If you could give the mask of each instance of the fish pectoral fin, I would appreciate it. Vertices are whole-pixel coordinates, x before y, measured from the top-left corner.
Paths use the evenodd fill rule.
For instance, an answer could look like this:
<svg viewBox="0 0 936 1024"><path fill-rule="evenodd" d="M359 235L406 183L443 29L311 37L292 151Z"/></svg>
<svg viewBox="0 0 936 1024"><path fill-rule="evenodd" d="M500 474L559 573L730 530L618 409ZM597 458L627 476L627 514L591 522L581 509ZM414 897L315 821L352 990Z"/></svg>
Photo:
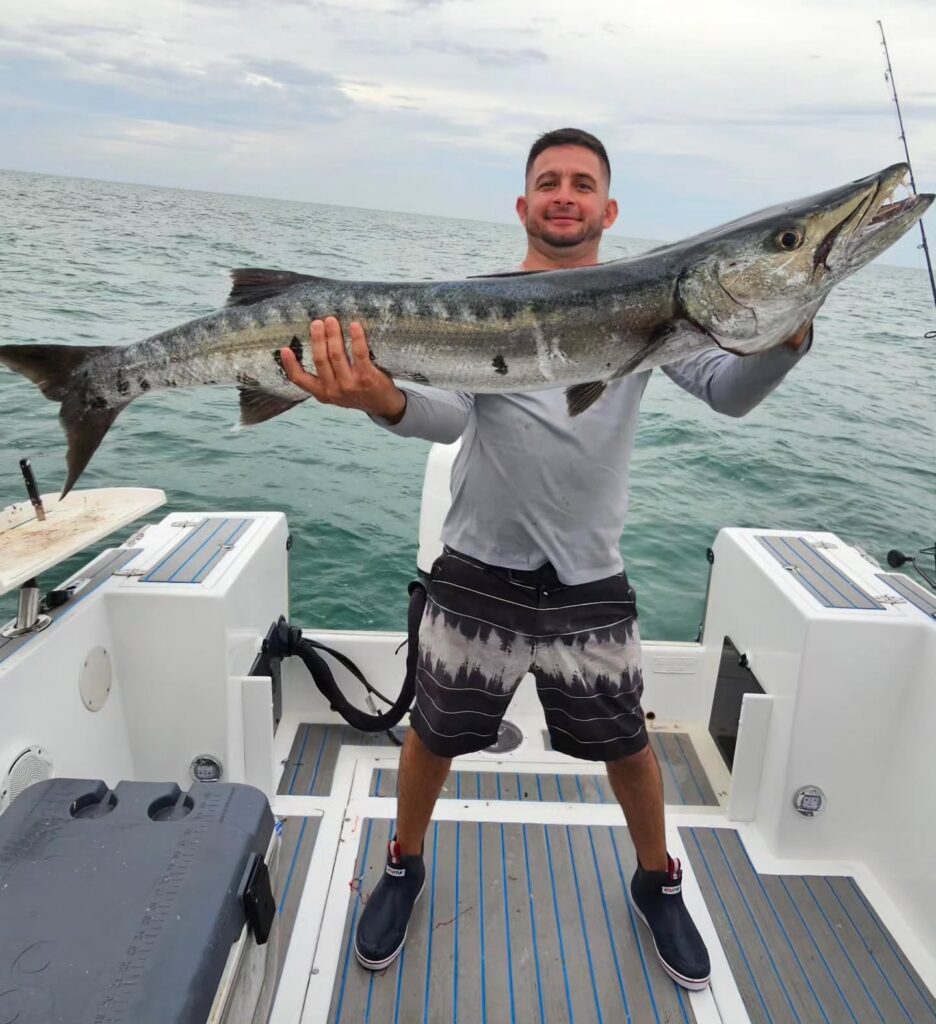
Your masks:
<svg viewBox="0 0 936 1024"><path fill-rule="evenodd" d="M608 384L639 370L650 357L657 356L661 349L678 337L682 333L679 325L671 323L662 323L650 334L645 345L603 380L574 385L566 390L567 405L570 416L576 416L585 411L601 397Z"/></svg>
<svg viewBox="0 0 936 1024"><path fill-rule="evenodd" d="M287 271L257 268L242 268L231 270L232 287L226 305L231 306L243 306L253 304L275 296L298 284L324 280L323 278Z"/></svg>
<svg viewBox="0 0 936 1024"><path fill-rule="evenodd" d="M296 397L260 387L242 386L238 388L240 399L240 423L245 426L252 426L274 418L306 400L308 396Z"/></svg>
<svg viewBox="0 0 936 1024"><path fill-rule="evenodd" d="M567 406L569 415L573 417L582 413L592 406L604 392L607 386L607 382L602 380L584 383L572 386L566 389Z"/></svg>

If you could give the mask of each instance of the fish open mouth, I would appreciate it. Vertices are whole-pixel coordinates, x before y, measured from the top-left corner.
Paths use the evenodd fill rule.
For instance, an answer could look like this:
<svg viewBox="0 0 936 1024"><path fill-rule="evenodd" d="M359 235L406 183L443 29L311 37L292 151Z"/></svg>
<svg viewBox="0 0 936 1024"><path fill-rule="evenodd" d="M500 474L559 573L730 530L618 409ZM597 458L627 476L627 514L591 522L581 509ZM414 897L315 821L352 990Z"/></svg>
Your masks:
<svg viewBox="0 0 936 1024"><path fill-rule="evenodd" d="M901 200L881 204L872 215L862 226L861 231L865 232L888 223L902 214L915 212L918 208L928 197L913 195Z"/></svg>
<svg viewBox="0 0 936 1024"><path fill-rule="evenodd" d="M898 164L882 173L879 179L877 188L855 226L854 233L859 240L863 240L889 226L913 216L922 214L932 201L932 196L913 194L903 199L891 201L894 192L901 186L909 187L911 183L909 168L904 164Z"/></svg>
<svg viewBox="0 0 936 1024"><path fill-rule="evenodd" d="M817 270L835 268L839 271L845 268L854 269L871 259L907 230L925 211L933 201L933 196L922 194L891 201L894 192L901 186L909 183L909 170L906 164L898 164L880 173L879 177L857 181L855 185L871 186L860 202L837 224L832 228L817 248L814 257L814 266Z"/></svg>

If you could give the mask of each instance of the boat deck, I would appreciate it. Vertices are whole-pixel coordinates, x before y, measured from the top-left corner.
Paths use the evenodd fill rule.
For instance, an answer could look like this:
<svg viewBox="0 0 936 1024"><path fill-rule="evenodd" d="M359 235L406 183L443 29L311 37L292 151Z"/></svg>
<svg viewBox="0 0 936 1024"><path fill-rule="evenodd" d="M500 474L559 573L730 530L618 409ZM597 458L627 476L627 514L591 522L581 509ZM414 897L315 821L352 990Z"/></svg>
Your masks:
<svg viewBox="0 0 936 1024"><path fill-rule="evenodd" d="M657 962L649 933L633 912L625 895L636 862L626 828L600 768L555 755L537 730L516 753L457 759L426 840L427 882L400 958L384 972L367 973L356 962L350 940L362 906L380 874L394 825L397 751L385 736L367 737L344 725L295 725L274 809L284 820L279 889L282 971L273 1024L437 1022L634 1022L713 1022L936 1023L935 998L855 877L847 873L778 874L757 870L740 831L723 816L724 779L701 732L676 728L652 733L666 789L669 848L685 862L686 899L713 956L713 987L690 994L674 985Z"/></svg>
<svg viewBox="0 0 936 1024"><path fill-rule="evenodd" d="M855 1022L925 1022L936 1020L936 1002L868 901L854 877L819 875L766 875L757 872L737 831L723 828L709 829L681 829L693 869L752 1022L792 1021Z"/></svg>

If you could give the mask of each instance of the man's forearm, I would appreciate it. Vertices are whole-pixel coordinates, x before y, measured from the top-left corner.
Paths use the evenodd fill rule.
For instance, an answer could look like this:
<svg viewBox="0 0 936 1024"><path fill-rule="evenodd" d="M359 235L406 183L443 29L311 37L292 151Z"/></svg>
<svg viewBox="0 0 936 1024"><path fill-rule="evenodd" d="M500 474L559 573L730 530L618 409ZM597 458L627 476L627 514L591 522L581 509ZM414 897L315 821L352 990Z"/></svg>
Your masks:
<svg viewBox="0 0 936 1024"><path fill-rule="evenodd" d="M403 401L403 410L394 410L398 418L392 419L388 416L371 414L371 418L379 425L400 437L418 437L432 442L451 443L462 435L475 399L472 394L425 387L417 390L401 390Z"/></svg>
<svg viewBox="0 0 936 1024"><path fill-rule="evenodd" d="M734 417L742 416L749 412L772 391L807 352L812 334L811 325L807 325L801 337L799 332L785 343L752 355L741 356L716 349L709 349L680 361L663 367L664 372L685 390L705 401L717 412Z"/></svg>

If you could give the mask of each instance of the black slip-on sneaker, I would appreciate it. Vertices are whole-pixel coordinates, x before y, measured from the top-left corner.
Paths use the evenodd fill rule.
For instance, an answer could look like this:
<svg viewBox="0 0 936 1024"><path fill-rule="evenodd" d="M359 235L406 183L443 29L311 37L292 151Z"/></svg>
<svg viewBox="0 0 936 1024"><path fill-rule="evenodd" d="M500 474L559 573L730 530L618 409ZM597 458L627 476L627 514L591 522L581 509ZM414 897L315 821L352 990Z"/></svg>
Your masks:
<svg viewBox="0 0 936 1024"><path fill-rule="evenodd" d="M691 990L701 990L709 984L711 971L707 949L684 903L681 890L682 872L679 860L668 857L668 870L655 872L645 871L639 864L631 883L632 902L637 914L650 930L657 956L664 969L677 984Z"/></svg>
<svg viewBox="0 0 936 1024"><path fill-rule="evenodd" d="M400 953L406 937L409 920L415 904L422 892L425 881L425 867L422 855L402 856L398 842L394 838L389 844L385 871L367 899L356 930L354 946L357 959L364 968L376 971L388 967Z"/></svg>

